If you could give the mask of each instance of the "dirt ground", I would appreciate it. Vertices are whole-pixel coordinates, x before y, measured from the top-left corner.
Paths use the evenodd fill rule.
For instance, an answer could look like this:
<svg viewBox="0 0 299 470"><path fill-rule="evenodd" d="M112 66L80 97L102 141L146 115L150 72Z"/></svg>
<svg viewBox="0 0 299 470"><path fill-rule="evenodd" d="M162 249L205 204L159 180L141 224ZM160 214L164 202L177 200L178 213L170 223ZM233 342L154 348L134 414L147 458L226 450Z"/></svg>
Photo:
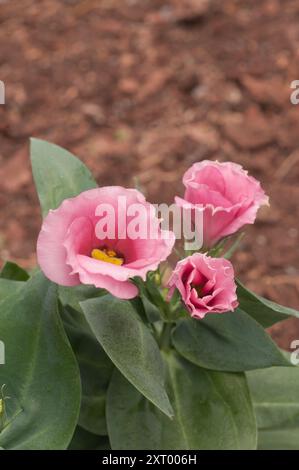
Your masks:
<svg viewBox="0 0 299 470"><path fill-rule="evenodd" d="M11 259L28 268L35 264L35 244L41 221L37 199L33 185L28 158L28 137L35 136L54 142L71 150L89 165L100 184L134 185L135 175L152 202L171 202L176 194L182 194L181 176L191 164L204 158L235 161L241 164L260 180L270 197L272 208L262 210L255 226L249 228L241 249L234 257L236 269L241 279L257 292L288 306L299 308L299 149L299 107L290 103L290 83L299 78L299 0L164 0L26 0L18 1L0 0L0 78L6 85L6 105L0 107L0 259ZM274 328L273 335L281 345L287 348L291 339L299 338L299 323L293 320L287 326Z"/></svg>

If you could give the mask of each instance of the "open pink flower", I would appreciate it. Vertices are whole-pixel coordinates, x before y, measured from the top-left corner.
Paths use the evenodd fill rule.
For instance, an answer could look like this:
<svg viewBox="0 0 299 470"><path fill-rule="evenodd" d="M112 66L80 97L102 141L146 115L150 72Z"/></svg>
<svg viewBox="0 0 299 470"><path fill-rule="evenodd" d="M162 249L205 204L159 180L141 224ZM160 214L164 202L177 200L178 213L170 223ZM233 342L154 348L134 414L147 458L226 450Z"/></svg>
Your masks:
<svg viewBox="0 0 299 470"><path fill-rule="evenodd" d="M37 254L40 267L49 279L61 285L70 286L76 285L81 283L94 285L99 288L105 288L116 297L127 299L135 297L138 293L137 287L129 280L137 275L144 279L148 271L156 269L161 261L165 260L170 254L175 241L174 234L160 229L160 222L155 213L154 207L146 201L143 195L138 190L114 186L94 189L83 192L76 197L64 200L56 210L51 210L44 220L37 244ZM138 226L142 225L142 237L135 236L134 232L136 216L135 211L142 208ZM105 222L99 231L98 224L105 220L110 222L109 228ZM156 237L151 237L151 227L156 227ZM131 223L134 236L130 236L128 229Z"/></svg>
<svg viewBox="0 0 299 470"><path fill-rule="evenodd" d="M229 311L233 311L238 305L236 293L236 285L234 281L234 272L231 262L223 258L213 258L204 254L196 253L178 262L173 272L168 284L170 289L169 294L171 297L176 287L180 293L184 303L192 317L203 319L207 313L223 313Z"/></svg>
<svg viewBox="0 0 299 470"><path fill-rule="evenodd" d="M185 209L194 211L195 210L202 212L203 218L203 236L204 246L208 248L212 246L223 237L233 234L246 224L250 224L254 223L259 207L268 203L268 198L257 180L249 175L240 165L230 162L214 162L205 160L194 164L185 174L183 178L183 182L186 189L184 199L176 197L176 204Z"/></svg>

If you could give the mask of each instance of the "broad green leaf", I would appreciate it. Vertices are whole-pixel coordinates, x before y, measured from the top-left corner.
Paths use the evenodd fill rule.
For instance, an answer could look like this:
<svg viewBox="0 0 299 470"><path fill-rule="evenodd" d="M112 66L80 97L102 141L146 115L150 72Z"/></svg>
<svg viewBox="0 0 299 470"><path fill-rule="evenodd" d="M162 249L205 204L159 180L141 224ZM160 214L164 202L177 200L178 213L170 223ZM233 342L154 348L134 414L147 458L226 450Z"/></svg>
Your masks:
<svg viewBox="0 0 299 470"><path fill-rule="evenodd" d="M17 294L19 290L23 287L24 283L20 281L13 281L8 279L0 278L0 301L4 300L7 297L12 296ZM0 327L0 331L1 333L1 329Z"/></svg>
<svg viewBox="0 0 299 470"><path fill-rule="evenodd" d="M70 287L60 286L58 288L59 297L61 302L63 306L69 306L78 311L82 311L79 303L85 300L102 296L107 294L107 291L90 285L82 285L84 284Z"/></svg>
<svg viewBox="0 0 299 470"><path fill-rule="evenodd" d="M28 273L14 263L10 262L6 262L1 271L0 276L0 301L5 300L3 299L12 295L16 295L19 290L23 287L24 283L29 277Z"/></svg>
<svg viewBox="0 0 299 470"><path fill-rule="evenodd" d="M102 437L91 433L85 430L81 427L77 425L74 435L70 444L67 450L110 450L110 446L108 437Z"/></svg>
<svg viewBox="0 0 299 470"><path fill-rule="evenodd" d="M274 366L291 366L289 362L280 351L270 337L258 323L240 309L237 309L233 312L229 312L222 314L212 314L208 315L202 320L197 320L190 318L180 320L173 332L173 343L178 352L187 359L199 366L214 370L221 370L234 372L248 370L263 368Z"/></svg>
<svg viewBox="0 0 299 470"><path fill-rule="evenodd" d="M264 327L267 328L276 323L280 321L285 320L290 317L295 317L299 318L299 312L291 308L285 307L275 303L256 294L247 289L240 281L237 281L238 286L237 293L241 309L251 316Z"/></svg>
<svg viewBox="0 0 299 470"><path fill-rule="evenodd" d="M107 400L107 421L111 445L113 450L161 450L230 449L256 449L256 424L246 380L244 374L227 373L210 371L197 367L176 354L173 350L164 355L167 365L167 390L174 408L175 416L172 421L147 400L115 369L108 391Z"/></svg>
<svg viewBox="0 0 299 470"><path fill-rule="evenodd" d="M107 295L100 298L88 300L80 304L82 308L93 332L107 354L115 365L132 384L147 398L167 415L172 417L172 409L164 387L164 370L162 358L156 342L148 328L141 320L139 316L130 302L117 299L110 295Z"/></svg>
<svg viewBox="0 0 299 470"><path fill-rule="evenodd" d="M0 337L5 345L5 365L0 366L0 385L6 384L5 392L10 398L7 402L7 418L5 426L0 435L0 445L6 449L40 449L47 450L67 448L74 432L79 413L80 403L80 380L78 367L61 322L58 312L56 286L47 280L39 273L26 283L14 297L8 297L0 303Z"/></svg>
<svg viewBox="0 0 299 470"><path fill-rule="evenodd" d="M33 138L31 141L31 161L34 179L42 209L43 216L47 215L49 209L56 209L64 199L73 197L86 190L98 187L87 167L78 159L66 150L54 144L41 140Z"/></svg>
<svg viewBox="0 0 299 470"><path fill-rule="evenodd" d="M252 371L247 374L248 381L252 397L257 418L258 428L258 445L259 449L272 450L279 450L283 449L288 450L299 450L299 367L285 368L276 367L265 370Z"/></svg>
<svg viewBox="0 0 299 470"><path fill-rule="evenodd" d="M107 435L105 412L106 394L114 366L96 339L89 326L83 314L69 307L62 308L62 316L66 332L68 336L79 365L82 385L82 397L79 421L80 426L91 433L101 435Z"/></svg>
<svg viewBox="0 0 299 470"><path fill-rule="evenodd" d="M30 277L28 273L23 269L16 264L10 261L6 262L1 271L0 276L1 279L7 279L15 281L27 281Z"/></svg>

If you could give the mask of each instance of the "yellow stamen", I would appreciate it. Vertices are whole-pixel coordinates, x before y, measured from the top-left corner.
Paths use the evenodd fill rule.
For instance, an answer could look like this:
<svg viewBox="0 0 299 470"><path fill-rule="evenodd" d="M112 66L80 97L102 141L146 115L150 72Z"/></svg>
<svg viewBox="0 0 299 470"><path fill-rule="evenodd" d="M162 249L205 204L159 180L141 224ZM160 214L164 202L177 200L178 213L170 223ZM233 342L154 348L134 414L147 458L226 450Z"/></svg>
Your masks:
<svg viewBox="0 0 299 470"><path fill-rule="evenodd" d="M117 257L117 254L114 250L110 249L104 249L103 251L110 257Z"/></svg>
<svg viewBox="0 0 299 470"><path fill-rule="evenodd" d="M99 249L93 249L91 253L91 257L94 259L98 260L117 265L121 265L124 263L124 259L120 257L119 258L114 250L108 250L104 248L103 250Z"/></svg>

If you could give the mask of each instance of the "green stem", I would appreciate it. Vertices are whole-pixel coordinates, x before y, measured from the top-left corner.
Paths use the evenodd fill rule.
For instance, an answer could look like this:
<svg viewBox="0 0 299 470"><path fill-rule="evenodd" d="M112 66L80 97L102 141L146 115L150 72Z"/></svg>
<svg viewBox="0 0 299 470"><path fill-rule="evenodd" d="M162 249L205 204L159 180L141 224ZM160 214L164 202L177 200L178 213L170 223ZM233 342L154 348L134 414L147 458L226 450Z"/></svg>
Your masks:
<svg viewBox="0 0 299 470"><path fill-rule="evenodd" d="M161 350L166 350L170 349L171 343L171 331L174 324L169 322L170 323L164 323L163 327L159 340L159 345Z"/></svg>

